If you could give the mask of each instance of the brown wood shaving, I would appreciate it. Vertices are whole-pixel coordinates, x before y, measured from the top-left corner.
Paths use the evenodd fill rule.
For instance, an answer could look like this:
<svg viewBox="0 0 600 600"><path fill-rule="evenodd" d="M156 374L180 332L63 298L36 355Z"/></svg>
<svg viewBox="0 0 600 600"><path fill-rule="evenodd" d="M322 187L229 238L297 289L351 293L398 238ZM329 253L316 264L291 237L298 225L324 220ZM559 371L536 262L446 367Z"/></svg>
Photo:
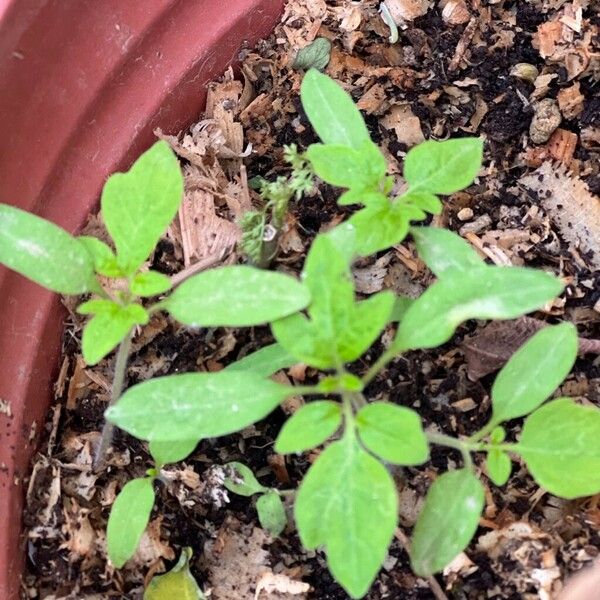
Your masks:
<svg viewBox="0 0 600 600"><path fill-rule="evenodd" d="M519 182L521 186L537 194L540 203L559 230L562 237L585 255L585 260L595 269L600 269L600 199L592 194L586 185L581 179L570 176L564 167L558 166L546 161L541 167L534 172L521 178Z"/></svg>
<svg viewBox="0 0 600 600"><path fill-rule="evenodd" d="M478 18L473 17L465 28L465 29L458 43L453 57L450 62L448 69L451 71L455 71L459 66L474 36L479 24Z"/></svg>

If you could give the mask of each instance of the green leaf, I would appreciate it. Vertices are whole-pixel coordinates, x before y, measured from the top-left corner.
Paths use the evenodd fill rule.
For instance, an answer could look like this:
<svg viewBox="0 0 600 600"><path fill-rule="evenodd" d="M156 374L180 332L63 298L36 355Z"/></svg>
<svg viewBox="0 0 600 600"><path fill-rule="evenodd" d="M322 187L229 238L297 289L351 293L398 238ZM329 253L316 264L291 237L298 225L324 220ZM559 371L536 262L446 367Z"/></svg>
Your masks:
<svg viewBox="0 0 600 600"><path fill-rule="evenodd" d="M594 406L581 406L569 399L564 398L549 402L530 415L525 422L520 440L515 449L525 460L530 471L537 483L554 495L569 499L597 494L600 490L600 409Z"/></svg>
<svg viewBox="0 0 600 600"><path fill-rule="evenodd" d="M278 342L300 361L319 368L331 368L342 362L355 360L370 346L388 322L394 300L392 292L382 292L358 304L354 298L354 289L347 258L328 236L319 235L315 240L307 257L303 273L304 283L310 291L312 301L308 309L310 320L299 313L272 323L272 330Z"/></svg>
<svg viewBox="0 0 600 600"><path fill-rule="evenodd" d="M263 270L247 266L228 266L206 271L188 279L179 286L162 304L176 319L183 323L194 326L224 326L239 327L263 324L294 313L306 307L310 301L309 291L303 284L292 277L281 273Z"/></svg>
<svg viewBox="0 0 600 600"><path fill-rule="evenodd" d="M404 178L409 184L409 193L426 191L435 194L450 194L465 188L473 182L481 167L483 150L483 141L478 138L460 138L441 142L435 141L427 141L413 148L408 152L404 162Z"/></svg>
<svg viewBox="0 0 600 600"><path fill-rule="evenodd" d="M366 594L385 558L396 527L398 502L394 482L384 466L364 450L353 437L347 436L326 448L311 467L300 485L295 504L295 516L300 537L305 547L310 550L321 546L325 547L328 565L334 577L352 598L360 598Z"/></svg>
<svg viewBox="0 0 600 600"><path fill-rule="evenodd" d="M188 457L195 449L199 442L199 439L190 439L188 440L181 440L164 442L154 441L150 441L149 446L149 451L155 462L159 468L165 465L179 462Z"/></svg>
<svg viewBox="0 0 600 600"><path fill-rule="evenodd" d="M187 373L156 378L131 387L123 395L117 404L109 408L105 414L107 419L138 438L153 441L178 441L188 439L199 439L219 436L235 432L263 418L287 397L294 394L294 387L284 386L247 372L231 372L223 371L215 373Z"/></svg>
<svg viewBox="0 0 600 600"><path fill-rule="evenodd" d="M304 110L313 127L323 142L327 144L338 144L357 149L371 140L362 116L349 95L340 85L327 76L314 69L310 69L303 78L301 89L301 99Z"/></svg>
<svg viewBox="0 0 600 600"><path fill-rule="evenodd" d="M8 205L0 204L0 263L48 289L59 293L78 295L94 289L96 282L94 275L93 260L86 248L75 238L53 223L29 213Z"/></svg>
<svg viewBox="0 0 600 600"><path fill-rule="evenodd" d="M230 491L242 496L251 496L257 493L265 492L267 488L260 484L254 475L251 469L242 463L233 461L223 466L228 474L224 481L223 485Z"/></svg>
<svg viewBox="0 0 600 600"><path fill-rule="evenodd" d="M308 70L312 68L322 71L329 63L331 51L331 42L326 38L322 37L318 37L311 43L298 51L298 53L292 65L294 69L303 70Z"/></svg>
<svg viewBox="0 0 600 600"><path fill-rule="evenodd" d="M177 157L165 141L159 141L139 157L128 172L113 174L107 181L102 192L101 203L102 215L107 229L115 243L118 264L126 275L132 275L151 253L176 214L183 196L183 179Z"/></svg>
<svg viewBox="0 0 600 600"><path fill-rule="evenodd" d="M355 228L357 233L356 250L360 256L368 256L382 250L387 249L401 242L406 236L409 230L410 217L403 206L398 203L393 203L383 196L380 201L371 203L357 212L348 220Z"/></svg>
<svg viewBox="0 0 600 600"><path fill-rule="evenodd" d="M338 199L338 205L345 205L362 204L366 206L373 205L381 205L384 201L389 203L388 197L381 191L377 191L365 189L356 188L345 191Z"/></svg>
<svg viewBox="0 0 600 600"><path fill-rule="evenodd" d="M286 351L280 344L275 343L260 349L225 367L224 371L249 371L256 375L268 377L280 370L287 368L298 363L298 360Z"/></svg>
<svg viewBox="0 0 600 600"><path fill-rule="evenodd" d="M431 227L412 227L410 231L416 245L419 256L438 278L452 273L470 271L487 266L470 244L454 233L446 229Z"/></svg>
<svg viewBox="0 0 600 600"><path fill-rule="evenodd" d="M415 301L413 298L402 296L398 296L395 298L394 305L390 318L390 322L399 322L403 319L405 314Z"/></svg>
<svg viewBox="0 0 600 600"><path fill-rule="evenodd" d="M340 404L337 402L324 400L310 402L302 407L287 420L280 432L275 443L275 450L282 454L301 452L315 447L326 441L340 426L342 418Z"/></svg>
<svg viewBox="0 0 600 600"><path fill-rule="evenodd" d="M205 596L190 571L189 566L189 561L192 556L192 550L189 548L184 548L177 563L168 573L161 575L155 575L150 582L144 593L143 600L205 600Z"/></svg>
<svg viewBox="0 0 600 600"><path fill-rule="evenodd" d="M498 486L502 486L506 484L510 476L512 468L512 464L509 455L502 451L497 449L488 450L486 464L488 475L493 483Z"/></svg>
<svg viewBox="0 0 600 600"><path fill-rule="evenodd" d="M431 214L437 215L441 214L443 207L442 203L436 195L423 191L410 191L410 190L397 199L400 202L407 203Z"/></svg>
<svg viewBox="0 0 600 600"><path fill-rule="evenodd" d="M313 144L308 148L306 155L313 167L316 174L325 182L340 187L353 188L361 190L370 189L377 189L386 172L387 166L385 159L375 144L369 142L359 149L354 149L344 145L328 144Z"/></svg>
<svg viewBox="0 0 600 600"><path fill-rule="evenodd" d="M130 287L131 292L135 295L143 297L152 297L163 293L171 289L172 285L169 277L161 273L154 271L148 271L141 273L137 273L132 280Z"/></svg>
<svg viewBox="0 0 600 600"><path fill-rule="evenodd" d="M108 556L115 567L120 569L134 554L139 544L141 538L148 524L155 497L152 478L140 478L131 480L124 486L112 505L107 527L107 544Z"/></svg>
<svg viewBox="0 0 600 600"><path fill-rule="evenodd" d="M146 324L149 319L148 313L142 306L135 304L123 306L109 300L91 300L79 306L77 311L83 314L94 314L91 320L87 322L84 328L82 338L82 352L85 362L89 365L96 364L113 350L125 337L134 326Z"/></svg>
<svg viewBox="0 0 600 600"><path fill-rule="evenodd" d="M459 324L469 319L512 319L542 307L545 303L558 295L564 287L560 280L540 270L516 267L483 267L460 273L460 277L442 278L427 289L410 307L401 323L394 343L395 347L402 350L437 347L449 340Z"/></svg>
<svg viewBox="0 0 600 600"><path fill-rule="evenodd" d="M110 247L105 243L95 237L87 236L80 236L78 239L85 247L92 256L94 263L94 268L96 272L107 277L118 278L124 276L117 262L116 256Z"/></svg>
<svg viewBox="0 0 600 600"><path fill-rule="evenodd" d="M276 491L270 490L258 498L256 505L259 521L262 528L266 530L274 537L278 537L283 531L287 524L287 518L284 505L280 496Z"/></svg>
<svg viewBox="0 0 600 600"><path fill-rule="evenodd" d="M344 261L349 265L351 264L356 255L355 249L356 243L356 229L347 221L341 223L329 231L325 234L320 234L327 238L335 247L338 254L342 256Z"/></svg>
<svg viewBox="0 0 600 600"><path fill-rule="evenodd" d="M374 402L363 407L356 416L356 423L359 436L365 447L384 460L391 463L401 465L418 465L424 463L428 459L429 453L428 443L423 430L421 420L417 412L408 408L385 402Z"/></svg>
<svg viewBox="0 0 600 600"><path fill-rule="evenodd" d="M465 549L475 533L484 504L484 490L482 484L470 470L460 469L445 473L436 479L429 489L422 510L414 527L411 546L411 563L413 571L421 577L426 577L440 571Z"/></svg>
<svg viewBox="0 0 600 600"><path fill-rule="evenodd" d="M543 328L518 349L499 373L492 387L492 422L498 423L529 414L547 400L569 373L577 357L578 347L577 329L570 323L563 323L556 326Z"/></svg>

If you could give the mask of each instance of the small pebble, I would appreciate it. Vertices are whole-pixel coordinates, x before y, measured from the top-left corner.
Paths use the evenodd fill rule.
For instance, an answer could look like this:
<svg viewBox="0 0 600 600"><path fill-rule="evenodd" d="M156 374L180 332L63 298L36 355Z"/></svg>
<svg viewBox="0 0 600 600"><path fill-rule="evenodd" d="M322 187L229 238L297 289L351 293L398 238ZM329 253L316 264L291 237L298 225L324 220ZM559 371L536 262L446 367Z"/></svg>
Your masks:
<svg viewBox="0 0 600 600"><path fill-rule="evenodd" d="M477 234L487 228L491 225L492 221L490 216L486 214L479 217L473 221L465 224L460 228L459 233L463 236L468 233L473 233Z"/></svg>
<svg viewBox="0 0 600 600"><path fill-rule="evenodd" d="M548 141L551 136L561 123L562 117L556 100L548 98L542 100L534 105L534 115L530 125L530 139L535 144L542 144Z"/></svg>
<svg viewBox="0 0 600 600"><path fill-rule="evenodd" d="M474 214L473 210L469 207L465 207L460 210L457 214L457 218L461 221L468 221L472 219Z"/></svg>

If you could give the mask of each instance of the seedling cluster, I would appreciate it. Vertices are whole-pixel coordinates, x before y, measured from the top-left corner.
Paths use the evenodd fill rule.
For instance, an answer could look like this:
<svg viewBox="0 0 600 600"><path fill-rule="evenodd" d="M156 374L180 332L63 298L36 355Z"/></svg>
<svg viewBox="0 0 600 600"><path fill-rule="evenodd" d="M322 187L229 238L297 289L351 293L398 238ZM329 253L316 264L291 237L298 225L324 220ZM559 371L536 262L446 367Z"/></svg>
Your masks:
<svg viewBox="0 0 600 600"><path fill-rule="evenodd" d="M155 502L154 483L164 465L186 458L201 440L233 433L264 418L288 397L300 394L313 398L286 421L274 445L277 453L297 453L323 447L296 492L264 488L243 464L229 465L228 490L258 497L257 507L262 525L277 536L287 524L282 497L294 496L294 516L299 535L306 549L324 549L331 573L353 599L364 597L382 565L398 523L398 494L387 465L416 466L427 463L432 443L460 451L462 466L441 475L432 483L412 535L410 557L414 572L424 577L440 571L466 547L476 531L485 500L480 468L471 455L483 452L487 476L498 486L508 481L513 457L523 459L535 480L549 492L568 499L600 492L600 410L563 398L548 400L574 365L578 342L575 327L568 323L545 327L524 344L499 373L491 390L492 413L488 424L470 438L455 438L438 431L425 431L418 411L368 395L368 384L396 357L410 350L434 348L448 341L462 322L471 319L511 319L543 307L564 289L560 280L544 271L526 268L488 266L464 239L446 230L411 225L441 211L440 195L453 193L471 184L481 167L482 141L471 138L426 142L408 152L404 164L405 190L396 190L382 153L372 141L360 113L343 88L315 69L307 72L300 91L304 109L322 143L311 145L304 154L292 153L300 183L286 191L286 202L316 176L344 190L338 203L363 205L344 224L316 237L306 257L301 279L249 266L221 267L192 276L172 290L168 277L142 267L179 207L183 184L177 160L165 142L158 142L125 173L111 176L102 194L102 214L115 249L93 237L74 238L49 222L6 205L0 206L0 261L51 290L66 294L94 294L78 310L92 316L82 335L84 360L93 365L118 346L112 404L106 411L106 420L148 443L157 468L124 486L113 506L108 526L108 554L118 568L134 554ZM276 342L215 373L187 373L155 378L121 391L132 331L160 309L191 327L244 327L269 323ZM394 246L409 235L437 280L415 301L384 290L362 301L356 297L351 270L353 260ZM397 324L395 338L362 378L349 372L348 365L363 356L390 324ZM269 378L274 372L301 362L323 373L315 385L284 386ZM518 441L506 441L504 423L526 416ZM123 280L119 293L101 284L103 278ZM283 214L274 199L268 209L281 225Z"/></svg>

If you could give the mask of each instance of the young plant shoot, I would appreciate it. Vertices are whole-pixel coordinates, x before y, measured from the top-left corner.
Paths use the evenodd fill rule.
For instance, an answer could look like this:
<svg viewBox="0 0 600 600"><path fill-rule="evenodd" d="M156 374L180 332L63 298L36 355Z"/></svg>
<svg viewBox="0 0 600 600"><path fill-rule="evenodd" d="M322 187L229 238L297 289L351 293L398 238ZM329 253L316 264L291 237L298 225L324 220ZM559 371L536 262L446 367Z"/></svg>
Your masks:
<svg viewBox="0 0 600 600"><path fill-rule="evenodd" d="M406 351L433 348L449 341L460 324L470 319L512 319L541 308L563 291L561 280L541 270L487 265L460 236L442 229L410 226L441 210L440 196L471 185L481 166L482 142L471 138L421 144L408 153L404 165L405 188L400 189L387 174L386 162L349 95L331 79L313 69L304 78L300 95L306 113L322 142L309 147L301 160L324 181L345 189L338 202L363 206L345 223L315 238L306 258L300 281L286 275L245 266L221 267L192 277L172 291L169 279L142 267L179 207L183 187L176 159L165 143L159 141L126 172L108 180L102 199L102 213L116 250L93 238L74 238L50 223L13 208L0 206L0 261L50 289L66 294L95 294L79 309L94 316L83 331L83 356L92 365L121 343L115 364L114 403L106 411L107 421L148 443L157 467L124 487L114 504L108 527L109 557L119 568L133 555L154 504L154 481L165 464L187 458L200 440L230 434L262 419L288 397L301 394L312 398L283 425L274 448L283 455L321 448L295 494L294 515L300 539L307 549L323 549L333 576L353 599L365 596L384 561L398 522L398 493L388 465L417 466L427 462L432 443L460 451L462 466L433 480L412 535L410 555L413 571L424 578L440 571L466 548L476 531L484 505L484 488L471 455L481 452L488 478L498 486L509 480L513 457L524 461L535 480L549 492L568 499L600 492L600 410L565 398L549 400L575 363L578 341L575 327L568 323L546 327L529 339L499 372L491 392L492 412L488 423L470 438L455 438L441 432L425 431L419 414L411 408L368 396L368 384L396 357ZM133 329L160 309L189 326L248 326L269 323L276 342L216 373L187 373L155 378L130 387L121 395L128 345ZM353 260L391 247L410 234L422 259L438 279L417 300L407 300L384 290L363 300L356 297L351 270ZM236 494L258 495L257 508L262 525L276 536L286 525L281 495L292 495L262 486L245 465L234 463L225 486ZM386 328L398 323L394 340L361 378L349 372L348 365L365 354ZM269 379L272 374L299 361L323 373L314 386L287 386ZM506 441L505 422L525 418L519 441ZM103 287L97 275L124 280L126 291L117 293ZM160 294L159 301L140 301Z"/></svg>

